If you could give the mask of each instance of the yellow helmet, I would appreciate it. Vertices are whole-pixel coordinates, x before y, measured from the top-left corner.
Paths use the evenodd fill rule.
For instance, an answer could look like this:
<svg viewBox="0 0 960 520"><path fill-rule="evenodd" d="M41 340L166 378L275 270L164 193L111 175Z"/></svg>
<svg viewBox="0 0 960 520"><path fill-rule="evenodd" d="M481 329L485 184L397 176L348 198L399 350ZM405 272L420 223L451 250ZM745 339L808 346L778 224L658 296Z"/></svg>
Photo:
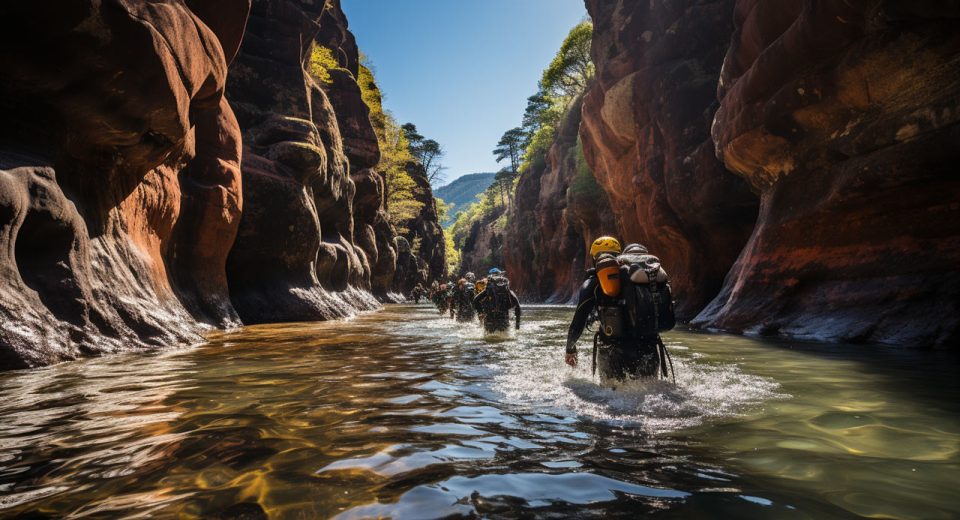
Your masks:
<svg viewBox="0 0 960 520"><path fill-rule="evenodd" d="M618 240L610 236L603 236L595 239L590 248L590 253L591 257L595 258L602 253L608 253L621 254L621 245Z"/></svg>

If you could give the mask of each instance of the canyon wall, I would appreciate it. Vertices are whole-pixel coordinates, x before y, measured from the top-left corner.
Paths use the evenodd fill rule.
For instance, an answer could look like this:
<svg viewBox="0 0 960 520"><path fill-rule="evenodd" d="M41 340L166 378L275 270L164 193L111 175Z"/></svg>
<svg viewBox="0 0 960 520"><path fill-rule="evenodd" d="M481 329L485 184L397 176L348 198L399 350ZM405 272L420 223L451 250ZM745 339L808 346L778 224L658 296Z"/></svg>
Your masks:
<svg viewBox="0 0 960 520"><path fill-rule="evenodd" d="M580 128L582 99L578 99L571 106L544 161L539 163L535 162L521 176L516 189L515 201L505 234L504 261L514 289L523 300L563 303L575 298L586 271L591 266L587 253L591 242L598 236L615 232L616 228L608 198L585 163L578 133Z"/></svg>
<svg viewBox="0 0 960 520"><path fill-rule="evenodd" d="M720 108L712 126L718 157L762 195L757 226L729 275L721 293L694 322L704 327L825 340L874 341L915 346L956 345L960 328L960 178L956 175L960 149L960 8L952 2L847 1L790 3L738 0L734 14L735 29L719 83Z"/></svg>
<svg viewBox="0 0 960 520"><path fill-rule="evenodd" d="M595 24L593 52L599 78L585 97L581 135L587 160L610 197L620 233L627 241L640 240L661 256L674 279L679 311L688 318L712 298L692 324L706 328L817 340L881 342L926 347L956 343L960 320L960 182L953 173L960 149L960 37L955 28L960 9L945 3L877 1L778 2L762 0L661 2L586 1Z"/></svg>
<svg viewBox="0 0 960 520"><path fill-rule="evenodd" d="M37 366L85 355L200 341L203 325L228 326L241 323L230 302L224 265L236 231L242 206L240 175L240 131L224 92L228 63L237 50L249 7L247 0L134 3L120 0L60 2L3 2L0 13L0 175L0 369ZM209 18L222 9L231 16Z"/></svg>
<svg viewBox="0 0 960 520"><path fill-rule="evenodd" d="M232 300L243 322L302 321L343 317L359 309L376 308L377 301L365 291L376 289L384 295L393 276L396 253L392 232L383 214L383 179L374 169L380 157L377 140L356 79L358 71L358 51L335 4L328 10L325 3L290 0L255 0L242 47L231 69L227 94L236 111L243 133L243 184L245 197L239 232L227 265ZM342 68L330 70L331 83L321 85L304 69L313 48L318 43L330 48Z"/></svg>
<svg viewBox="0 0 960 520"><path fill-rule="evenodd" d="M135 3L128 0L6 1L0 8L0 217L0 369L33 367L88 355L200 342L205 329L259 322L334 318L375 305L404 279L397 276L397 236L385 217L382 177L375 169L380 153L357 82L358 51L338 2L275 0L165 0ZM304 72L304 59L315 42L336 50L338 66L329 85L319 85ZM423 233L434 233L424 213Z"/></svg>
<svg viewBox="0 0 960 520"><path fill-rule="evenodd" d="M672 279L679 316L691 319L719 290L726 274L748 238L757 212L757 200L747 184L725 169L714 153L708 126L717 108L716 86L732 27L733 0L650 2L590 0L586 4L595 24L592 52L598 78L585 96L580 134L587 162L609 197L617 225L616 234L628 242L640 242L661 258Z"/></svg>

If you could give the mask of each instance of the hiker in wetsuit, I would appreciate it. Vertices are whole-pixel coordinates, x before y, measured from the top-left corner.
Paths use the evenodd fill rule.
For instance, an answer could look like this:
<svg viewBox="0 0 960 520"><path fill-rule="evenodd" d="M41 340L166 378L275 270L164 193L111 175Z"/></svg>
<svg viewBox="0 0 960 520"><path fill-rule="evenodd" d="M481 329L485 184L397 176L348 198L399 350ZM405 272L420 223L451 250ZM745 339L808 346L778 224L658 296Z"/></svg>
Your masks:
<svg viewBox="0 0 960 520"><path fill-rule="evenodd" d="M483 323L486 332L506 331L509 326L509 311L513 308L515 319L515 328L519 330L520 324L521 310L518 298L509 286L509 281L501 270L493 267L489 272L485 290L474 298L474 308L484 316Z"/></svg>
<svg viewBox="0 0 960 520"><path fill-rule="evenodd" d="M590 252L596 267L588 271L586 279L580 289L577 308L568 332L565 361L569 366L577 366L576 343L590 321L599 321L600 326L594 337L593 369L600 368L601 377L622 381L629 378L654 377L659 373L666 377L666 349L658 333L673 328L675 321L668 277L656 257L649 255L645 247L638 244L631 244L621 252L620 242L611 237L601 237L593 242Z"/></svg>
<svg viewBox="0 0 960 520"><path fill-rule="evenodd" d="M419 304L420 300L424 295L425 291L423 287L419 282L413 289L411 293L410 299L414 300L414 304Z"/></svg>
<svg viewBox="0 0 960 520"><path fill-rule="evenodd" d="M446 284L440 284L438 288L431 294L431 299L438 310L440 314L446 314L448 307L448 290Z"/></svg>
<svg viewBox="0 0 960 520"><path fill-rule="evenodd" d="M450 307L450 316L460 322L468 322L473 320L475 315L473 304L473 300L475 296L473 282L470 280L474 278L473 273L467 273L464 278L459 280L457 286L454 290Z"/></svg>

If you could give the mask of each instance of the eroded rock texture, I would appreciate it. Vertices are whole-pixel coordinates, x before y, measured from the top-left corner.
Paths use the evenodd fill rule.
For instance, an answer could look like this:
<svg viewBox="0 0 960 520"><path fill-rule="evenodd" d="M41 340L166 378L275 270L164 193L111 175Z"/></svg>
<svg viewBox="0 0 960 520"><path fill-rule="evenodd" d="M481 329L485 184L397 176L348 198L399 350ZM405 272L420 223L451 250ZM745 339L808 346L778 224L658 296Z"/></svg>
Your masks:
<svg viewBox="0 0 960 520"><path fill-rule="evenodd" d="M957 344L960 312L960 179L956 174L960 151L960 11L955 2L843 1L783 1L741 0L736 3L734 39L725 59L719 92L721 104L713 126L713 139L725 165L748 181L763 197L757 226L716 300L696 319L698 324L723 329L833 340L877 341L919 346Z"/></svg>
<svg viewBox="0 0 960 520"><path fill-rule="evenodd" d="M253 5L245 39L231 71L228 97L236 108L244 138L243 176L245 207L237 240L228 262L231 297L244 323L324 319L346 316L358 309L375 307L378 302L367 293L372 289L385 295L392 284L396 254L392 231L383 214L383 177L374 170L381 152L357 83L358 51L337 3L308 2L293 0L256 0ZM341 68L330 70L331 83L319 83L304 70L314 44L332 48Z"/></svg>
<svg viewBox="0 0 960 520"><path fill-rule="evenodd" d="M691 317L715 295L749 235L757 210L756 198L743 181L727 171L715 157L708 127L716 107L715 95L722 59L732 31L732 0L691 0L668 2L586 0L595 27L592 54L597 70L597 80L584 99L583 122L580 133L587 162L609 197L617 225L615 232L629 242L641 242L661 258L672 278L680 316Z"/></svg>
<svg viewBox="0 0 960 520"><path fill-rule="evenodd" d="M359 53L338 2L275 0L199 0L75 0L67 1L5 1L0 8L0 189L0 369L37 366L88 355L201 341L203 329L259 322L332 318L379 305L370 291L386 296L396 282L397 244L383 206L383 178L375 169L380 151L356 82ZM305 59L315 42L335 50L339 65L328 84L318 84L304 72ZM437 219L433 205L423 216L425 233Z"/></svg>
<svg viewBox="0 0 960 520"><path fill-rule="evenodd" d="M516 191L516 202L510 215L508 228L505 234L505 263L513 287L522 299L535 301L566 302L575 297L586 269L590 267L587 252L594 237L617 232L606 193L600 188L584 160L578 136L581 119L581 101L577 100L571 108L545 161L533 164L520 178Z"/></svg>
<svg viewBox="0 0 960 520"><path fill-rule="evenodd" d="M237 229L242 199L239 176L240 132L232 111L223 95L228 62L238 47L249 7L248 0L159 0L147 3L118 0L4 2L0 10L0 163L0 369L36 366L90 354L199 341L203 323L220 326L240 323L230 303L223 266ZM214 18L222 9L230 15Z"/></svg>

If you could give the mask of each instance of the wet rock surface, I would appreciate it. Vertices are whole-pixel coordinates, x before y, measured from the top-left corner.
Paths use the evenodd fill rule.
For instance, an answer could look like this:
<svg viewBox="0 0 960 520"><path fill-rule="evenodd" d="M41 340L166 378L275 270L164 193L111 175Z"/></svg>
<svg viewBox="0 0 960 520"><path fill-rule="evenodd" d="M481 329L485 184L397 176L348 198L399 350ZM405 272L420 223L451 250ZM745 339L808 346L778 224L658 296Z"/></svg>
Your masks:
<svg viewBox="0 0 960 520"><path fill-rule="evenodd" d="M223 94L229 57L235 54L249 6L244 0L215 3L233 14L210 27L206 22L215 2L192 2L160 1L145 4L111 0L100 2L6 2L0 10L0 64L6 72L0 79L0 184L0 247L4 252L0 261L0 369L38 366L90 354L199 341L203 323L220 326L240 323L230 303L223 266L237 227L242 204L239 177L239 127Z"/></svg>
<svg viewBox="0 0 960 520"><path fill-rule="evenodd" d="M361 294L371 289L371 273L380 265L380 257L389 255L356 239L354 198L367 186L354 178L377 174L371 169L379 159L379 148L356 82L357 50L342 18L325 13L325 3L303 3L292 0L254 1L244 42L230 72L229 99L235 105L244 136L243 175L245 206L237 239L229 258L227 269L233 303L245 323L332 319L377 306L375 299ZM320 86L303 68L314 45L319 44L335 50L341 69L331 71L332 84ZM344 24L341 30L320 31L324 24ZM361 213L360 228L367 226L372 217Z"/></svg>

